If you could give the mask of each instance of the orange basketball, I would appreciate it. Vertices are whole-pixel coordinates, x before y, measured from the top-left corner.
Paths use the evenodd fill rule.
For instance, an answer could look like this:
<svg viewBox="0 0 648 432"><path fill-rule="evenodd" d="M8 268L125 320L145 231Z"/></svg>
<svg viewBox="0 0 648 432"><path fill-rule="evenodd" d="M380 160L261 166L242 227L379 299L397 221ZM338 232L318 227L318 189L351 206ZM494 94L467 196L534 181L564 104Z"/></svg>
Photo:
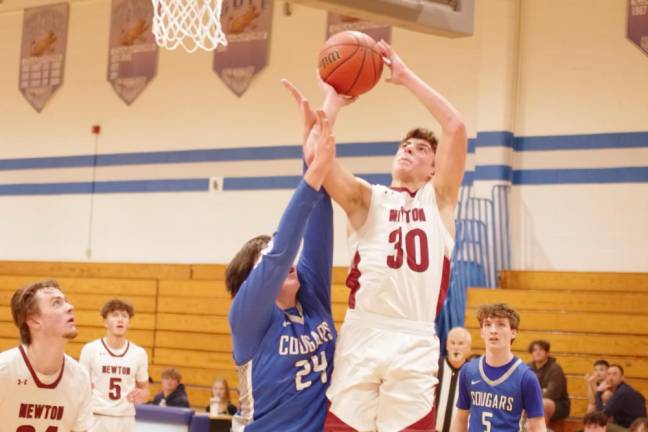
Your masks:
<svg viewBox="0 0 648 432"><path fill-rule="evenodd" d="M318 67L321 78L333 87L340 94L351 96L357 96L371 90L379 80L382 73L383 65L382 57L375 48L376 43L371 37L364 33L356 31L344 31L331 36L326 42L320 52Z"/></svg>

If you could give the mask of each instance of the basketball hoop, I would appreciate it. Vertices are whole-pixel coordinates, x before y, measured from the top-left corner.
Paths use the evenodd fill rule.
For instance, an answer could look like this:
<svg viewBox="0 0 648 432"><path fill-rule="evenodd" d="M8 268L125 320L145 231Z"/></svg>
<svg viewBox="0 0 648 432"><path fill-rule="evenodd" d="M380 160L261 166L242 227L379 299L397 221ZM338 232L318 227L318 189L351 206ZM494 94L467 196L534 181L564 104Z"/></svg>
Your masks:
<svg viewBox="0 0 648 432"><path fill-rule="evenodd" d="M173 50L180 45L187 51L191 53L199 49L210 51L216 49L220 44L227 45L227 41L220 22L221 9L223 0L152 0L154 13L152 30L158 46Z"/></svg>

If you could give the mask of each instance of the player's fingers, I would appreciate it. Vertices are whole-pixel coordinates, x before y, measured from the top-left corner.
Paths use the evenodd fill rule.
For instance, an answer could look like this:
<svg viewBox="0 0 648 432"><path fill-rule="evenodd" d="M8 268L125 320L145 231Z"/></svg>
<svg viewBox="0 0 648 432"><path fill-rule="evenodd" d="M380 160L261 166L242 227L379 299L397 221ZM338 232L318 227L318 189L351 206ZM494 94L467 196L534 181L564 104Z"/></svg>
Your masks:
<svg viewBox="0 0 648 432"><path fill-rule="evenodd" d="M296 101L297 103L301 103L301 101L305 99L301 93L294 84L292 84L289 80L285 79L281 79L280 81L284 87L288 90Z"/></svg>

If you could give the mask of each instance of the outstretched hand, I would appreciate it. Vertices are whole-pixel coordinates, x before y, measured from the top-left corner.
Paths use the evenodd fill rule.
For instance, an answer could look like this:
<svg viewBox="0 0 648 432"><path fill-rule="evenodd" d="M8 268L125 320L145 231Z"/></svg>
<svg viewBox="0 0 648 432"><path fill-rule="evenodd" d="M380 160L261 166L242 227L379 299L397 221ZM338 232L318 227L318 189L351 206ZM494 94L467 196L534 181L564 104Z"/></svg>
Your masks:
<svg viewBox="0 0 648 432"><path fill-rule="evenodd" d="M308 100L304 96L298 88L287 79L281 79L282 85L288 90L299 107L303 117L303 137L302 141L305 164L309 165L312 162L314 155L313 149L308 144L308 137L313 126L316 122L317 117L314 110L312 109Z"/></svg>
<svg viewBox="0 0 648 432"><path fill-rule="evenodd" d="M401 85L405 84L405 80L409 74L410 70L393 48L384 40L381 40L374 46L383 58L384 64L387 65L391 72L391 76L386 79L386 82Z"/></svg>

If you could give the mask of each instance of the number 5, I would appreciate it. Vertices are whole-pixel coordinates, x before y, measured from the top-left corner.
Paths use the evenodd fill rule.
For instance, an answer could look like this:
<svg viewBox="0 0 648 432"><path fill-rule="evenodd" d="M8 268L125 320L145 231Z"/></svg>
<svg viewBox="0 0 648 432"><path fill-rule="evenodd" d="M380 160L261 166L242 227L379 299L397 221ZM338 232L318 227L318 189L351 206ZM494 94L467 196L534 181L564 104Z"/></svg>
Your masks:
<svg viewBox="0 0 648 432"><path fill-rule="evenodd" d="M485 432L490 432L491 430L491 425L490 418L494 417L492 412L484 412L486 411L482 412L482 424L485 428Z"/></svg>
<svg viewBox="0 0 648 432"><path fill-rule="evenodd" d="M119 377L114 377L109 379L109 391L108 395L111 400L119 400L121 397L121 388L120 384L121 382L121 378Z"/></svg>

